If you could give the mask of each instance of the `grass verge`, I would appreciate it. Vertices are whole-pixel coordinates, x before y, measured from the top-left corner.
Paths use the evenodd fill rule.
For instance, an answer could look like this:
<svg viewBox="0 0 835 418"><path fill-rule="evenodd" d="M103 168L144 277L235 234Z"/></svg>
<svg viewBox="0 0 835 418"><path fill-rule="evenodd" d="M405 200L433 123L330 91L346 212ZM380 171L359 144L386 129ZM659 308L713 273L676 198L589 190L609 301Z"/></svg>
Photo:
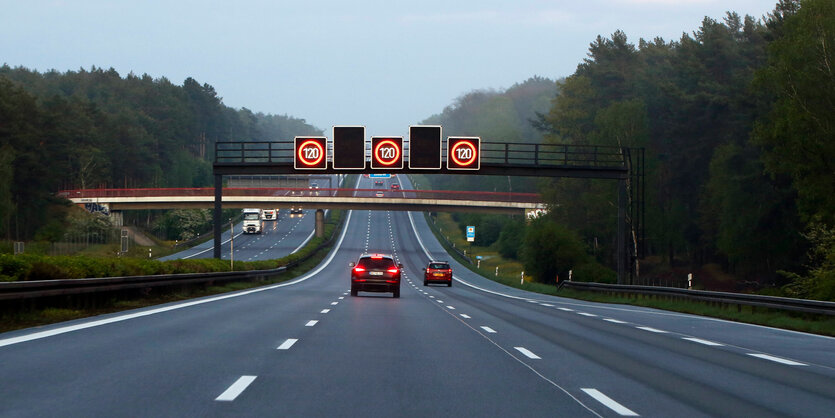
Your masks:
<svg viewBox="0 0 835 418"><path fill-rule="evenodd" d="M482 268L478 268L456 252L445 238L450 235L438 228L451 228L450 222L443 221L443 214L439 214L435 223L425 214L431 230L450 255L470 270L484 277L505 285L533 292L587 301L649 307L665 310L760 325L830 336L835 336L835 318L830 316L799 313L762 308L742 307L738 309L736 305L723 305L694 301L685 301L653 297L625 296L605 294L598 292L564 288L560 289L553 285L527 281L520 283L520 276L496 275L482 263ZM494 263L501 263L500 258Z"/></svg>
<svg viewBox="0 0 835 418"><path fill-rule="evenodd" d="M284 259L299 259L295 255L312 254L294 266L265 280L253 281L228 282L221 285L207 286L197 286L172 290L160 289L145 297L125 299L112 298L93 308L76 309L51 307L11 312L0 314L0 332L39 326L76 319L133 309L230 292L279 283L293 279L311 270L321 262L333 248L336 239L331 240L331 244L316 250L323 240L320 238L312 240L297 253ZM337 228L345 211L333 210L325 226L325 236L336 236L341 231ZM265 264L276 262L272 261L257 262ZM273 268L274 266L264 266L264 268Z"/></svg>

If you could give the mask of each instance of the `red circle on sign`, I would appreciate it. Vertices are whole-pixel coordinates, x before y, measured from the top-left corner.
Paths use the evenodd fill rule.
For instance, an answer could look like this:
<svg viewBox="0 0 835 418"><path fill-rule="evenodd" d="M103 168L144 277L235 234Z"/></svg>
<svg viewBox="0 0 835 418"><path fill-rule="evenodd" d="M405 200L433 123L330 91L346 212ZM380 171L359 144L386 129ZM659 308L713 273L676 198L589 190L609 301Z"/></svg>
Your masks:
<svg viewBox="0 0 835 418"><path fill-rule="evenodd" d="M450 157L453 159L454 163L460 166L468 166L472 164L477 158L477 151L475 146L472 142L468 141L458 141L453 147L450 153ZM465 146L469 147L472 151L472 155L468 160L464 161L459 160L456 156L456 152L460 146Z"/></svg>
<svg viewBox="0 0 835 418"><path fill-rule="evenodd" d="M400 154L400 148L397 143L391 140L383 140L378 143L374 150L374 154L375 158L380 164L385 165L391 165L395 163L399 160ZM379 155L379 151L382 146L388 144L395 150L395 155L389 160L383 160Z"/></svg>
<svg viewBox="0 0 835 418"><path fill-rule="evenodd" d="M300 145L298 149L298 157L301 162L305 165L310 166L315 166L321 162L325 155L324 148L318 141L314 140L307 140ZM303 150L309 146L307 145L311 145L319 150L319 155L317 159L311 162L303 155Z"/></svg>

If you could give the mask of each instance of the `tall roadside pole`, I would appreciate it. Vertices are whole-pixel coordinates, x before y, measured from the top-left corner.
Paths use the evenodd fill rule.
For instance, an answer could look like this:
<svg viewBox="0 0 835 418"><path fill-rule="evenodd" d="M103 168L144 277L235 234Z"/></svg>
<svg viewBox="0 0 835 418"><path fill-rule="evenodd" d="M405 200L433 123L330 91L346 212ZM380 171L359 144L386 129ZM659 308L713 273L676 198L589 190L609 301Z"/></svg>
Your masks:
<svg viewBox="0 0 835 418"><path fill-rule="evenodd" d="M627 255L625 246L626 242L626 216L627 188L625 179L618 179L618 199L617 230L617 284L626 284L626 259Z"/></svg>
<svg viewBox="0 0 835 418"><path fill-rule="evenodd" d="M215 188L214 193L214 202L213 227L214 237L213 258L220 259L221 257L221 248L222 222L221 218L222 214L222 175L214 174L214 181Z"/></svg>

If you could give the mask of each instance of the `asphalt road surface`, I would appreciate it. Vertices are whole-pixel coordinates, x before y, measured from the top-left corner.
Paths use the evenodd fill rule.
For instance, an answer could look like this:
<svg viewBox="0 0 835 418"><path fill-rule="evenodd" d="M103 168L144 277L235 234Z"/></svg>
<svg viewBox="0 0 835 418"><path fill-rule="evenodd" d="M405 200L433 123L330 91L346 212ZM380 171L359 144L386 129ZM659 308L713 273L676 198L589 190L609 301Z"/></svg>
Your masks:
<svg viewBox="0 0 835 418"><path fill-rule="evenodd" d="M334 251L313 271L292 281L245 291L0 334L0 416L471 416L726 416L749 417L782 416L831 416L835 406L835 339L643 308L591 303L535 294L506 287L476 275L452 261L456 281L452 287L422 286L422 270L430 258L449 260L419 213L352 211ZM400 300L388 293L359 293L358 297L349 296L349 264L363 252L390 252L406 267Z"/></svg>
<svg viewBox="0 0 835 418"><path fill-rule="evenodd" d="M234 259L241 261L252 261L281 258L296 251L312 238L314 232L315 210L305 210L303 214L290 216L289 210L280 210L278 219L273 221L264 221L262 234L243 234L241 222L234 226L234 239L231 243L234 248ZM160 260L199 258L212 258L214 240L210 240L184 251L160 258ZM229 227L227 224L222 235L221 258L229 260L230 251L230 234Z"/></svg>

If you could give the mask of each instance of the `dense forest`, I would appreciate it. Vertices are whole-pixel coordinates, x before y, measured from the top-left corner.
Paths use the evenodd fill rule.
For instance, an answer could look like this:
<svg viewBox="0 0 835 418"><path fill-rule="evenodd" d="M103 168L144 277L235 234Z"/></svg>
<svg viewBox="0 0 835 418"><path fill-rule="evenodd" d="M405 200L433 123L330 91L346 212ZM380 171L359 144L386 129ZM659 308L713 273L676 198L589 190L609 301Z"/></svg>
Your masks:
<svg viewBox="0 0 835 418"><path fill-rule="evenodd" d="M131 73L122 78L114 69L91 68L64 72L50 71L44 73L5 65L0 68L0 236L9 239L52 239L61 236L61 223L54 220L65 212L53 193L61 189L96 187L195 187L211 185L211 161L215 142L226 140L285 140L299 134L321 134L320 130L299 119L287 116L269 115L225 106L213 87L189 77L179 86L166 79Z"/></svg>
<svg viewBox="0 0 835 418"><path fill-rule="evenodd" d="M481 136L483 141L499 142L542 143L544 133L531 123L538 113L547 112L551 105L551 101L557 92L557 84L552 80L536 76L503 90L476 90L463 95L440 113L426 119L421 123L443 126L443 136ZM441 188L464 190L499 191L536 192L536 181L529 178L504 178L469 176L434 176L433 180L434 186Z"/></svg>
<svg viewBox="0 0 835 418"><path fill-rule="evenodd" d="M634 44L621 30L591 42L587 57L571 76L558 82L548 110L536 115L505 111L512 120L536 119L532 125L542 130L545 142L643 147L646 151L647 186L646 207L648 258L640 260L641 274L668 274L674 270L698 271L702 277L724 272L734 275L736 289L779 286L786 295L835 299L835 115L835 74L833 70L835 35L835 3L830 0L781 0L764 20L729 12L721 21L706 17L697 30L673 41L640 39ZM573 234L602 262L613 267L616 193L613 182L598 180L554 179L539 187L552 205L547 219L527 228L528 241L539 235L539 243L554 242ZM537 141L539 136L513 137L522 130L504 127L491 131L485 120L501 120L497 114L488 119L479 112L486 100L483 92L474 92L430 120L453 125L464 133ZM512 242L524 242L526 235L514 221L499 226ZM570 228L566 233L542 224L549 221ZM472 225L474 215L459 217ZM548 228L555 230L549 237L540 237ZM574 244L564 246L567 252L576 251ZM492 217L484 222L503 224Z"/></svg>

